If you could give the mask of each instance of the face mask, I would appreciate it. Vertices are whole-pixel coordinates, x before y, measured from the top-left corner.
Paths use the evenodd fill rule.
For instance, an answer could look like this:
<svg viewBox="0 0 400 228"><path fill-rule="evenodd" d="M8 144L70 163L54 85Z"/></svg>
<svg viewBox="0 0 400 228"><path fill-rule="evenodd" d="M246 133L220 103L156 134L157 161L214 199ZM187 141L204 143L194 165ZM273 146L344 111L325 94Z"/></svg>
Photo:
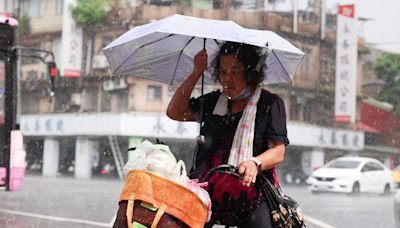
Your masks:
<svg viewBox="0 0 400 228"><path fill-rule="evenodd" d="M250 97L251 93L250 89L247 86L244 90L237 95L231 98L232 101L238 100L242 100L247 98Z"/></svg>

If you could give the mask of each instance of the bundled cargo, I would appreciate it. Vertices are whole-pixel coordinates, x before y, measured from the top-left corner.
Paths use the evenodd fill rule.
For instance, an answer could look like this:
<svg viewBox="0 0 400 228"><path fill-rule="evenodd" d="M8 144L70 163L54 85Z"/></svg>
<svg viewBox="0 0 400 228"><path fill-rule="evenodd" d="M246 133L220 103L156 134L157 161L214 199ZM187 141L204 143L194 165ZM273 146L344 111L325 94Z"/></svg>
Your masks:
<svg viewBox="0 0 400 228"><path fill-rule="evenodd" d="M119 207L114 227L126 227L130 228L147 227L166 227L170 228L179 227L203 227L205 223L209 220L211 211L211 201L207 192L202 188L208 183L198 183L197 180L191 180L187 177L185 164L181 161L177 162L167 145L155 144L145 141L137 147L132 157L125 166L125 171L127 174L119 201Z"/></svg>

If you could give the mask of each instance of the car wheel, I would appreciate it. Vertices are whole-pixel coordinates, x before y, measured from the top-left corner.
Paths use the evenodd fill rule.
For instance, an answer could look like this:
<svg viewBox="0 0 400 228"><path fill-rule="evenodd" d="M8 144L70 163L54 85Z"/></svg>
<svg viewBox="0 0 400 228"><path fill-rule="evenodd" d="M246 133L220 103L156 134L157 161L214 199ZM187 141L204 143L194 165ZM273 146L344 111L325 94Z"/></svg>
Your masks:
<svg viewBox="0 0 400 228"><path fill-rule="evenodd" d="M360 186L358 182L355 182L353 185L352 190L352 194L355 195L359 194L360 192Z"/></svg>
<svg viewBox="0 0 400 228"><path fill-rule="evenodd" d="M383 195L389 195L390 193L390 185L388 184L386 184L384 188Z"/></svg>

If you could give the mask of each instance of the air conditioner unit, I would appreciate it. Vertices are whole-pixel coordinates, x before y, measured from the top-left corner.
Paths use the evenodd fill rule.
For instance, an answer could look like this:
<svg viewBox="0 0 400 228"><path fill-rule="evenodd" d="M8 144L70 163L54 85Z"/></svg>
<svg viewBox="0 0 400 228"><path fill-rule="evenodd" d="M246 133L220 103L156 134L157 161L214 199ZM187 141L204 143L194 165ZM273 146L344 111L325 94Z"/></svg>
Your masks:
<svg viewBox="0 0 400 228"><path fill-rule="evenodd" d="M110 80L107 80L103 82L103 87L104 91L111 91L115 89L115 85L114 82Z"/></svg>
<svg viewBox="0 0 400 228"><path fill-rule="evenodd" d="M70 104L73 105L80 106L82 101L81 96L81 94L79 93L74 93L70 95L72 96L71 97Z"/></svg>
<svg viewBox="0 0 400 228"><path fill-rule="evenodd" d="M118 82L117 85L117 89L124 89L128 87L127 82L126 84L126 80L123 76L122 78L119 78L117 82Z"/></svg>
<svg viewBox="0 0 400 228"><path fill-rule="evenodd" d="M93 60L93 66L92 64L93 69L101 69L108 68L109 66L108 62L105 56L106 55L100 54L96 55L94 55Z"/></svg>
<svg viewBox="0 0 400 228"><path fill-rule="evenodd" d="M118 79L111 80L107 80L103 82L103 87L104 91L109 91L123 89L127 88L128 86L125 80L125 78L116 78Z"/></svg>

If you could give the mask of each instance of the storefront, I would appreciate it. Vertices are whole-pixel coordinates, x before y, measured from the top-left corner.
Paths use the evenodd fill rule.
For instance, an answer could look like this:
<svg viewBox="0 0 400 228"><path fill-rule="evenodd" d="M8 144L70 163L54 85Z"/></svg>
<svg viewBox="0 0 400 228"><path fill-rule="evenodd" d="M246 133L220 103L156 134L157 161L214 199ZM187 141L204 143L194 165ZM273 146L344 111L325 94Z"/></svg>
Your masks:
<svg viewBox="0 0 400 228"><path fill-rule="evenodd" d="M160 140L168 144L179 159L183 159L189 168L195 145L195 139L199 131L199 124L192 122L178 122L172 120L160 113L134 113L114 114L110 113L92 114L75 114L23 115L21 121L21 129L30 145L43 145L35 149L36 153L42 148L42 174L46 176L55 176L60 173L71 173L78 178L90 178L94 173L100 172L104 165L113 163L113 149L109 140L116 140L125 162L128 157L127 149L143 139ZM306 176L314 169L321 166L334 157L349 154L357 154L364 149L364 132L323 127L301 123L288 122L288 136L291 144L287 148L285 162L278 167L282 176L289 168L290 172L302 172ZM31 151L31 147L27 148L28 156ZM68 165L73 163L73 169Z"/></svg>

